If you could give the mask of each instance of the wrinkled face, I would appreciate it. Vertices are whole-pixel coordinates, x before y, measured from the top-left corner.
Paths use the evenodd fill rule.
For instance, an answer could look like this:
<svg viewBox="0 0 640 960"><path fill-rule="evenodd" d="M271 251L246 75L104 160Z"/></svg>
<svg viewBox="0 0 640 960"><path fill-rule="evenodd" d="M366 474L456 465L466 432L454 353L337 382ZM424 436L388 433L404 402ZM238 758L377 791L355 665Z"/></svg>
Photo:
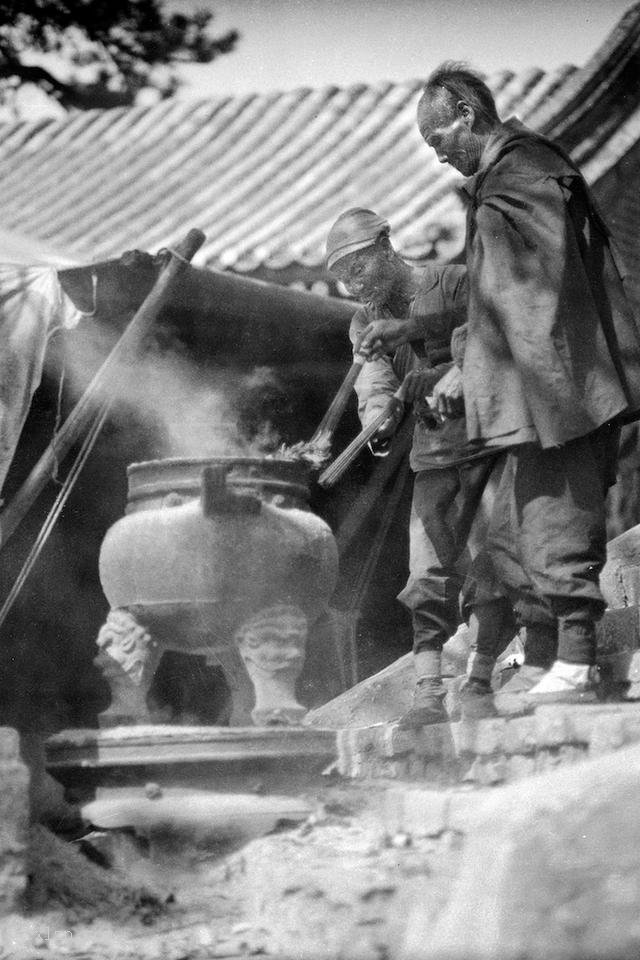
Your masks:
<svg viewBox="0 0 640 960"><path fill-rule="evenodd" d="M455 108L442 96L425 94L419 102L417 119L420 132L427 145L433 149L441 163L448 163L468 178L478 170L479 155L477 138L472 131L474 117L473 112L466 105L458 104Z"/></svg>
<svg viewBox="0 0 640 960"><path fill-rule="evenodd" d="M362 302L381 305L387 301L395 280L395 270L390 252L390 248L377 244L346 255L335 263L331 271L345 286L351 295Z"/></svg>

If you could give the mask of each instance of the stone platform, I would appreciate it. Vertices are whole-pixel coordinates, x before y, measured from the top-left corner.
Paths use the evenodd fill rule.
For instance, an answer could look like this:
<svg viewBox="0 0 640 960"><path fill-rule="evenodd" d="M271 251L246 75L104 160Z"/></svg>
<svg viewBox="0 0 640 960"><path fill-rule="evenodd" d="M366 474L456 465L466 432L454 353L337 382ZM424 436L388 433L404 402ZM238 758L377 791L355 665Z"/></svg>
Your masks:
<svg viewBox="0 0 640 960"><path fill-rule="evenodd" d="M48 772L65 786L68 799L81 803L91 799L96 787L104 797L107 790L116 791L121 797L128 791L138 792L150 781L164 787L204 789L225 793L251 792L262 793L296 793L309 788L336 756L336 731L280 727L196 727L161 725L115 727L102 730L68 730L51 737L46 746Z"/></svg>
<svg viewBox="0 0 640 960"><path fill-rule="evenodd" d="M640 742L640 703L604 703L595 705L539 707L533 715L434 725L414 730L400 729L397 723L384 723L358 728L349 728L338 731L338 772L348 779L389 779L428 783L434 786L449 786L461 783L483 786L505 783L616 750L625 745Z"/></svg>

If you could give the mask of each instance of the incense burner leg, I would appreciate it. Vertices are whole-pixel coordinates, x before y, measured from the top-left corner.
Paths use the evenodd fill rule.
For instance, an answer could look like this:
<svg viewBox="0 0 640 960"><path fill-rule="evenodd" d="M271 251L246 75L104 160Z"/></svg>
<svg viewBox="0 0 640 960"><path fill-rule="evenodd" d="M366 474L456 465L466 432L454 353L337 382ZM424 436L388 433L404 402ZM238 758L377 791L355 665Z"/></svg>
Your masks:
<svg viewBox="0 0 640 960"><path fill-rule="evenodd" d="M297 700L295 686L304 664L308 626L306 617L300 609L289 605L282 604L262 610L242 625L233 638L254 688L255 704L251 716L255 725L299 725L307 711Z"/></svg>
<svg viewBox="0 0 640 960"><path fill-rule="evenodd" d="M97 642L99 649L95 662L109 685L112 699L109 708L99 715L99 726L106 727L127 724L142 724L151 722L147 701L147 696L162 653L158 644L128 610L121 608L111 610L98 635Z"/></svg>
<svg viewBox="0 0 640 960"><path fill-rule="evenodd" d="M254 701L254 695L253 688L246 671L245 667L235 646L230 646L225 648L216 648L210 656L221 666L231 694L231 714L229 720L229 726L246 726L252 723L251 712Z"/></svg>

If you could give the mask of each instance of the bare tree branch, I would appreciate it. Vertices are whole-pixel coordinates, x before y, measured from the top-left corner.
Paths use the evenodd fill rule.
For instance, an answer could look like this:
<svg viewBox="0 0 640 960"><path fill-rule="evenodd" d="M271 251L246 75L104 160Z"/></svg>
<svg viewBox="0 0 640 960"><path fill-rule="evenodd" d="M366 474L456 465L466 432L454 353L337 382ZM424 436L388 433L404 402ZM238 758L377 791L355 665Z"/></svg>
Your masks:
<svg viewBox="0 0 640 960"><path fill-rule="evenodd" d="M159 65L170 66L187 61L208 63L234 49L239 39L239 31L231 30L218 36L212 35L210 29L212 14L204 9L189 14L164 15L160 0L85 0L81 3L70 0L0 0L0 80L36 84L64 105L81 109L91 106L109 106L132 102L138 90L145 85L154 85L153 68ZM56 53L72 65L72 80L62 81L48 69L49 64L24 62L24 54L33 52ZM79 63L95 65L95 82L81 82L76 75ZM159 88L162 96L172 94L179 82L175 71L170 71ZM0 84L0 99L8 94L9 86Z"/></svg>

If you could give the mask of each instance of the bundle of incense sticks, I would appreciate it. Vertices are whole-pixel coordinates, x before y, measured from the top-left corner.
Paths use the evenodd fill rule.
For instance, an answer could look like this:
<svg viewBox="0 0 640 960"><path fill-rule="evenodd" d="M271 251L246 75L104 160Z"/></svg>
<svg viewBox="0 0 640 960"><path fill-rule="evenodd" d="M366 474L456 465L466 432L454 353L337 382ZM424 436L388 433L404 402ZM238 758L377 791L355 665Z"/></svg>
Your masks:
<svg viewBox="0 0 640 960"><path fill-rule="evenodd" d="M318 484L324 488L329 488L336 483L367 444L374 436L387 418L398 411L398 405L402 405L402 387L391 398L384 410L363 430L353 440L337 458L319 475Z"/></svg>
<svg viewBox="0 0 640 960"><path fill-rule="evenodd" d="M386 409L364 430L359 433L345 449L320 475L318 479L319 485L326 489L333 486L344 473L371 439L388 416Z"/></svg>
<svg viewBox="0 0 640 960"><path fill-rule="evenodd" d="M315 445L329 446L339 422L350 398L353 389L365 359L357 354L350 368L334 398L309 443Z"/></svg>

